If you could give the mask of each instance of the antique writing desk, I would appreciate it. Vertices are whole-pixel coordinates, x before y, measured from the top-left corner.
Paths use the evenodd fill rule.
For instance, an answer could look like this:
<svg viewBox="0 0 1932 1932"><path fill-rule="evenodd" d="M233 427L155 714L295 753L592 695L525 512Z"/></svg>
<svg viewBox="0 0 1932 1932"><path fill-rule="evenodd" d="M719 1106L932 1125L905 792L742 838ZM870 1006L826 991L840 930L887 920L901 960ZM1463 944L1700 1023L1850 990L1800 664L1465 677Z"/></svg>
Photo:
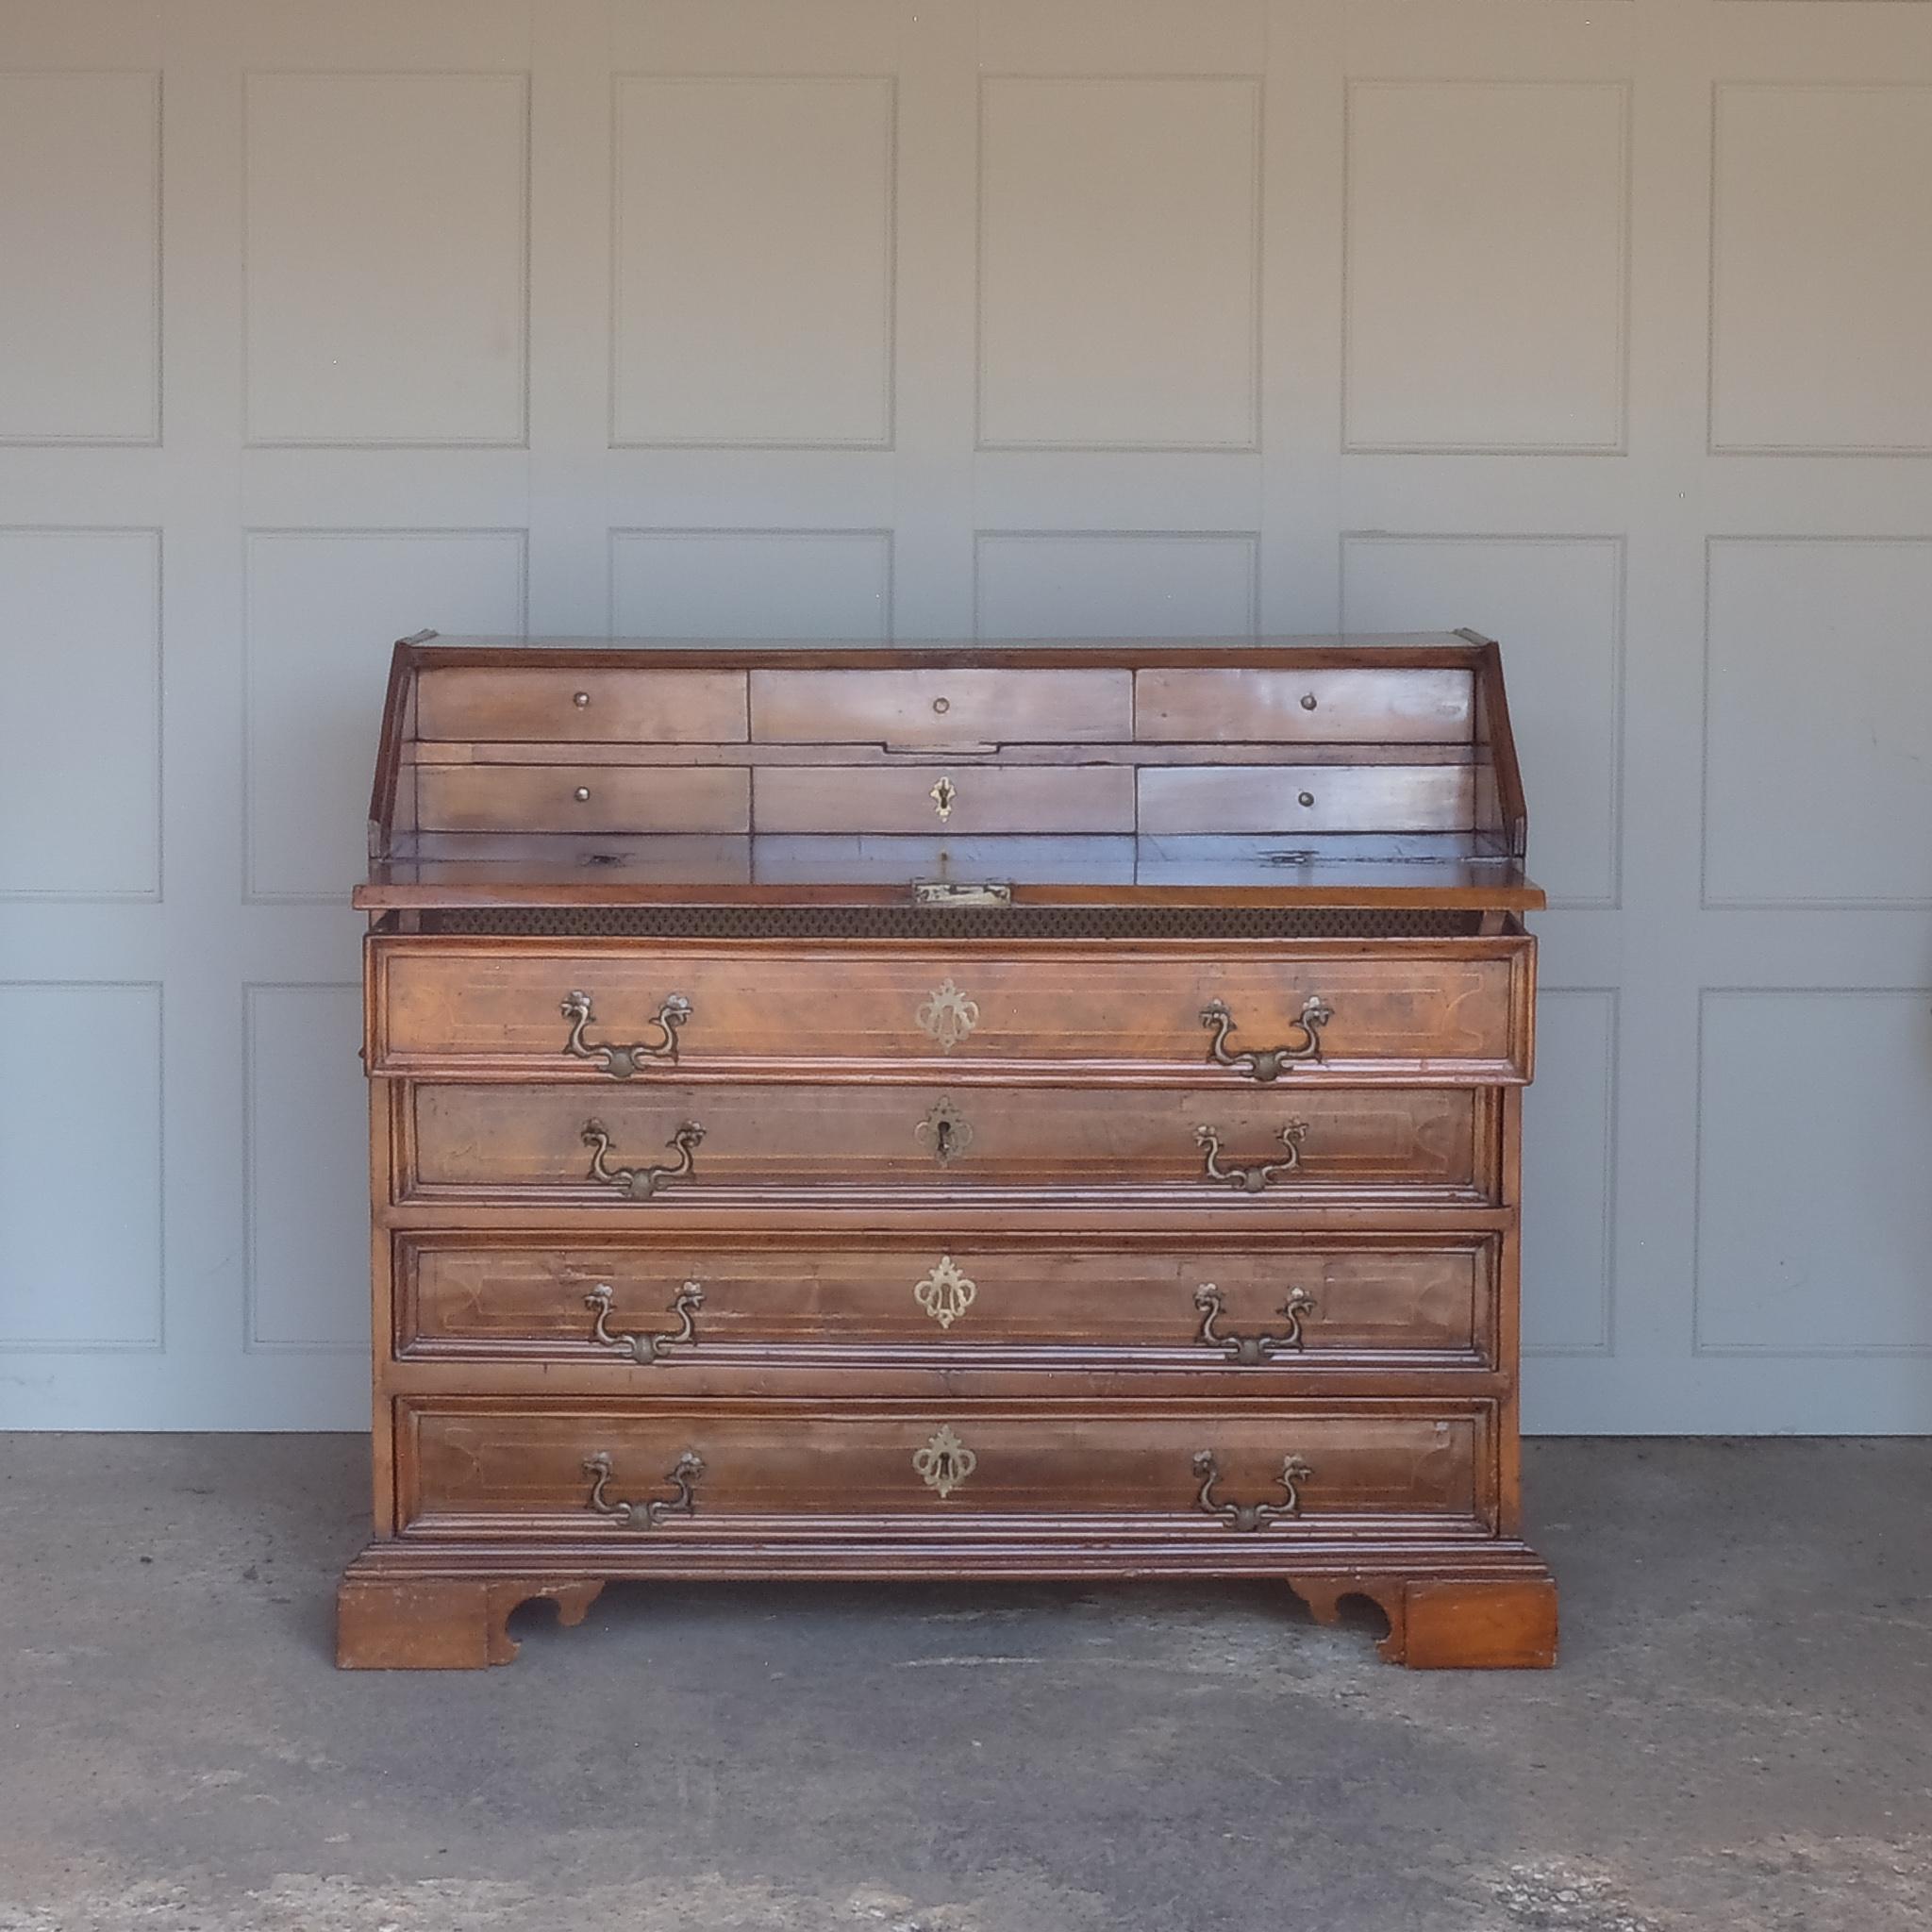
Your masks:
<svg viewBox="0 0 1932 1932"><path fill-rule="evenodd" d="M474 1666L510 1658L509 1610L541 1595L572 1623L610 1578L1268 1576L1329 1618L1354 1594L1387 1615L1386 1656L1414 1665L1547 1665L1556 1647L1553 1580L1518 1535L1517 1319L1520 1099L1531 1069L1534 973L1522 795L1495 645L1463 633L1429 640L879 649L402 642L393 658L372 814L366 972L374 1209L375 1537L341 1586L339 1659L349 1666Z"/></svg>

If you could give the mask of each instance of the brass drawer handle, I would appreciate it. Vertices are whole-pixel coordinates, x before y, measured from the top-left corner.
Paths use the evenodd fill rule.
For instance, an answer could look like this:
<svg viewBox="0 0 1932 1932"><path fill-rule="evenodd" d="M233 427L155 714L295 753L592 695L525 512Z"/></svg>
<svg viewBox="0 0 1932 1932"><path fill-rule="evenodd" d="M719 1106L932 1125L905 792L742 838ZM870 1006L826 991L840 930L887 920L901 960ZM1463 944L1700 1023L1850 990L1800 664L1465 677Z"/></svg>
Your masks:
<svg viewBox="0 0 1932 1932"><path fill-rule="evenodd" d="M1313 1298L1302 1288L1293 1288L1278 1311L1289 1324L1286 1334L1245 1337L1215 1334L1214 1324L1224 1312L1224 1301L1218 1287L1210 1282L1198 1287L1192 1299L1203 1316L1197 1338L1203 1344L1227 1352L1239 1366L1256 1366L1283 1351L1301 1351L1304 1347L1302 1317L1317 1311Z"/></svg>
<svg viewBox="0 0 1932 1932"><path fill-rule="evenodd" d="M704 1461L694 1451L683 1453L663 1480L675 1491L670 1498L654 1498L637 1502L612 1501L606 1492L613 1473L610 1457L601 1452L583 1461L582 1472L593 1481L587 1506L598 1515L617 1521L625 1528L647 1530L657 1527L671 1514L695 1515L694 1487L704 1473Z"/></svg>
<svg viewBox="0 0 1932 1932"><path fill-rule="evenodd" d="M691 1279L683 1284L670 1306L670 1313L679 1318L680 1326L673 1332L611 1333L607 1325L613 1300L610 1285L599 1283L584 1298L585 1305L594 1311L592 1340L598 1344L626 1356L641 1365L648 1365L664 1358L674 1348L695 1344L694 1316L705 1301L701 1284Z"/></svg>
<svg viewBox="0 0 1932 1932"><path fill-rule="evenodd" d="M675 1063L678 1057L677 1032L692 1015L690 1000L674 993L663 1002L653 1023L662 1036L658 1041L625 1045L586 1041L583 1030L593 1017L591 995L578 989L568 992L559 1006L562 1015L572 1025L562 1051L568 1056L598 1061L599 1070L620 1079L631 1077L645 1060L656 1059Z"/></svg>
<svg viewBox="0 0 1932 1932"><path fill-rule="evenodd" d="M1279 1521L1299 1516L1301 1505L1298 1485L1312 1480L1313 1473L1308 1463L1291 1453L1284 1458L1277 1480L1286 1499L1280 1504L1263 1502L1241 1504L1216 1500L1212 1493L1219 1477L1217 1461L1211 1451L1202 1450L1192 1457L1193 1474L1200 1482L1195 1507L1239 1532L1254 1532Z"/></svg>
<svg viewBox="0 0 1932 1932"><path fill-rule="evenodd" d="M1215 1030L1207 1057L1210 1063L1230 1067L1260 1083L1272 1083L1291 1064L1307 1061L1321 1063L1320 1031L1335 1015L1321 996L1311 995L1305 1001L1297 1024L1302 1037L1300 1041L1269 1049L1229 1054L1225 1041L1236 1025L1227 1005L1216 999L1201 1011L1201 1024Z"/></svg>
<svg viewBox="0 0 1932 1932"><path fill-rule="evenodd" d="M615 1189L627 1199L643 1200L655 1195L668 1181L693 1174L695 1150L706 1136L701 1124L691 1122L680 1124L666 1144L677 1152L675 1163L631 1168L609 1168L605 1160L612 1142L601 1121L587 1120L581 1133L582 1141L592 1149L588 1177Z"/></svg>
<svg viewBox="0 0 1932 1932"><path fill-rule="evenodd" d="M1281 1176L1296 1172L1300 1165L1300 1144L1308 1130L1307 1122L1293 1119L1281 1128L1279 1138L1287 1151L1286 1159L1244 1167L1224 1168L1221 1163L1222 1143L1216 1128L1204 1124L1196 1127L1195 1139L1204 1152L1206 1177L1247 1193L1258 1193Z"/></svg>

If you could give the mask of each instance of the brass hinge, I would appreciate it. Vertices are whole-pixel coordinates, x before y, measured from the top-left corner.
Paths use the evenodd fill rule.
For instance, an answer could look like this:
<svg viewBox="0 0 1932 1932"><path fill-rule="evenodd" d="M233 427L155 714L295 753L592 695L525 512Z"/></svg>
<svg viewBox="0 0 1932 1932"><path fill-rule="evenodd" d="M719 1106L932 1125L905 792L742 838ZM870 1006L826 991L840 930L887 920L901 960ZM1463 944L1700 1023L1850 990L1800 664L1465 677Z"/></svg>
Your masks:
<svg viewBox="0 0 1932 1932"><path fill-rule="evenodd" d="M915 882L912 888L913 903L924 906L975 907L1006 907L1011 904L1012 889L1009 884L987 882Z"/></svg>

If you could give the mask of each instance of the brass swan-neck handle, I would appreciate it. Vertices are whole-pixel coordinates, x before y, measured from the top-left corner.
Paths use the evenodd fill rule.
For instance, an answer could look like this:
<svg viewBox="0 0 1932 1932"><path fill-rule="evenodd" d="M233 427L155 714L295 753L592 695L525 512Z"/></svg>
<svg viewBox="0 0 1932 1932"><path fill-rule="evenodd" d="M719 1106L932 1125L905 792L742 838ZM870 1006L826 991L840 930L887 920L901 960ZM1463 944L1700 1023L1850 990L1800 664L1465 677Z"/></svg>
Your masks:
<svg viewBox="0 0 1932 1932"><path fill-rule="evenodd" d="M588 1177L617 1190L625 1199L645 1200L658 1193L668 1181L693 1174L695 1150L705 1138L705 1128L693 1121L680 1124L666 1144L676 1152L677 1159L672 1163L630 1168L608 1166L607 1159L612 1141L602 1122L594 1119L585 1122L580 1138L592 1150Z"/></svg>
<svg viewBox="0 0 1932 1932"><path fill-rule="evenodd" d="M673 1496L630 1502L612 1500L607 1492L614 1470L608 1454L599 1453L582 1462L583 1474L593 1479L587 1507L631 1529L654 1529L672 1514L695 1515L695 1486L706 1469L703 1460L694 1451L685 1451L663 1479L673 1490Z"/></svg>
<svg viewBox="0 0 1932 1932"><path fill-rule="evenodd" d="M1300 1144L1309 1131L1306 1121L1291 1120L1281 1128L1278 1137L1286 1150L1286 1159L1241 1167L1224 1168L1221 1163L1222 1142L1217 1129L1208 1124L1198 1125L1195 1132L1196 1142L1204 1152L1205 1177L1243 1192L1258 1193L1281 1176L1296 1172L1300 1165Z"/></svg>
<svg viewBox="0 0 1932 1932"><path fill-rule="evenodd" d="M584 1297L585 1305L594 1311L591 1340L602 1346L628 1357L640 1365L649 1365L664 1358L675 1349L695 1345L694 1316L704 1304L704 1291L699 1281L686 1280L670 1305L670 1313L679 1318L679 1327L669 1333L654 1331L611 1333L607 1324L614 1295L608 1283L598 1283Z"/></svg>
<svg viewBox="0 0 1932 1932"><path fill-rule="evenodd" d="M1280 1521L1298 1517L1302 1506L1298 1485L1311 1481L1314 1472L1301 1457L1291 1453L1284 1457L1276 1482L1285 1494L1283 1503L1259 1502L1244 1504L1217 1500L1213 1492L1219 1478L1218 1461L1210 1450L1198 1451L1192 1458L1192 1472L1199 1483L1195 1507L1239 1532L1254 1532Z"/></svg>
<svg viewBox="0 0 1932 1932"><path fill-rule="evenodd" d="M653 1023L660 1035L657 1041L624 1044L591 1042L585 1039L585 1028L593 1017L591 994L577 989L567 993L560 1005L561 1015L572 1024L562 1051L568 1056L598 1061L600 1070L618 1079L629 1078L641 1070L641 1062L653 1059L675 1063L678 1057L677 1031L691 1018L691 1003L681 994L672 994L663 1001Z"/></svg>
<svg viewBox="0 0 1932 1932"><path fill-rule="evenodd" d="M1200 1012L1201 1024L1215 1031L1207 1055L1210 1063L1229 1067L1261 1083L1273 1083L1291 1064L1322 1061L1320 1031L1334 1016L1333 1011L1318 994L1306 998L1296 1024L1302 1038L1276 1047L1230 1053L1226 1041L1236 1024L1229 1008L1223 1001L1213 1001Z"/></svg>
<svg viewBox="0 0 1932 1932"><path fill-rule="evenodd" d="M1192 1301L1203 1313L1197 1338L1205 1345L1225 1351L1239 1366L1256 1366L1280 1352L1303 1350L1302 1317L1316 1312L1316 1303L1304 1288L1294 1287L1277 1311L1289 1324L1285 1333L1278 1336L1267 1334L1246 1337L1216 1334L1213 1324L1224 1313L1222 1293L1214 1283L1204 1284L1197 1289Z"/></svg>

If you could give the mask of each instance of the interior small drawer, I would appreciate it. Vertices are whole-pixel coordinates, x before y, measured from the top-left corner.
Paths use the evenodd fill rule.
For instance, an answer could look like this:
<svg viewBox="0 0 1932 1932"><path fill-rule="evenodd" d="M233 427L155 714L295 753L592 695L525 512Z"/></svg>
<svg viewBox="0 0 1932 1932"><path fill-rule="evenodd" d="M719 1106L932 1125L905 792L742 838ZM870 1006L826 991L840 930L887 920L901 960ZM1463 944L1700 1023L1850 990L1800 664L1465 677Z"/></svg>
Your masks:
<svg viewBox="0 0 1932 1932"><path fill-rule="evenodd" d="M1254 742L1449 743L1471 741L1474 675L1467 668L1308 668L1279 670L1229 666L1142 667L1135 676L1136 737L1144 741Z"/></svg>
<svg viewBox="0 0 1932 1932"><path fill-rule="evenodd" d="M1149 837L1259 834L1334 834L1397 830L1432 833L1470 831L1477 822L1477 769L1463 762L1401 766L1378 763L1360 765L1250 766L1225 765L1147 767L1138 774L1138 814L1141 833Z"/></svg>
<svg viewBox="0 0 1932 1932"><path fill-rule="evenodd" d="M751 734L760 742L860 743L908 747L965 747L1008 743L1127 741L1133 737L1132 673L1125 668L1063 669L1000 669L935 665L928 668L784 670L754 669L750 674Z"/></svg>
<svg viewBox="0 0 1932 1932"><path fill-rule="evenodd" d="M1396 1192L1446 1202L1491 1199L1497 1183L1497 1109L1492 1090L1462 1088L1126 1089L1111 1086L958 1089L880 1082L667 1083L652 1079L589 1091L584 1085L412 1082L398 1085L405 1197L496 1197L514 1202L600 1203L623 1214L669 1212L678 1199L722 1191L800 1193L824 1202L870 1191L977 1193L999 1189L1055 1194L1085 1191L1118 1199L1149 1190L1226 1201L1231 1211L1265 1193L1286 1199Z"/></svg>
<svg viewBox="0 0 1932 1932"><path fill-rule="evenodd" d="M1110 1531L1219 1540L1291 1539L1355 1519L1410 1519L1434 1528L1459 1520L1476 1534L1493 1524L1493 1409L1488 1402L1150 1406L882 1404L842 1412L835 1406L761 1414L707 1403L552 1402L482 1397L409 1398L398 1406L399 1520L408 1532L575 1536L647 1544L668 1556L676 1543L735 1539L832 1539L859 1530L925 1539L985 1533L998 1522L1100 1522Z"/></svg>
<svg viewBox="0 0 1932 1932"><path fill-rule="evenodd" d="M416 682L416 735L423 741L491 742L744 742L748 735L747 674L742 670L654 669L645 664L572 669L536 663L512 667L425 667Z"/></svg>
<svg viewBox="0 0 1932 1932"><path fill-rule="evenodd" d="M422 766L417 774L420 828L429 832L508 832L628 834L673 833L744 833L750 824L750 776L744 768L476 764Z"/></svg>
<svg viewBox="0 0 1932 1932"><path fill-rule="evenodd" d="M1132 833L1135 825L1134 773L1130 766L1059 767L923 764L892 767L765 766L756 769L753 790L753 817L758 832L835 835L851 833L989 835L1071 833Z"/></svg>

